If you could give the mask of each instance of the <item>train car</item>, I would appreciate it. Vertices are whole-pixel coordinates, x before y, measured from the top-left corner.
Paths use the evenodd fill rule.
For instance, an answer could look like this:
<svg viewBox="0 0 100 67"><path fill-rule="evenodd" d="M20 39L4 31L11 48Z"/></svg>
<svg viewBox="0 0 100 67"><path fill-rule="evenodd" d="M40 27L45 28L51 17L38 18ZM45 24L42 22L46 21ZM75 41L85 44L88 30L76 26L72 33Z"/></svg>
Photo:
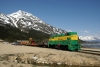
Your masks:
<svg viewBox="0 0 100 67"><path fill-rule="evenodd" d="M38 44L36 44L34 40L32 39L34 38L29 38L29 40L27 44L25 45L30 46L38 46Z"/></svg>
<svg viewBox="0 0 100 67"><path fill-rule="evenodd" d="M79 42L79 38L77 34L77 32L68 32L65 34L55 34L51 35L50 39L49 37L48 46L49 48L53 48L66 49L72 51L77 51L81 49L81 46Z"/></svg>

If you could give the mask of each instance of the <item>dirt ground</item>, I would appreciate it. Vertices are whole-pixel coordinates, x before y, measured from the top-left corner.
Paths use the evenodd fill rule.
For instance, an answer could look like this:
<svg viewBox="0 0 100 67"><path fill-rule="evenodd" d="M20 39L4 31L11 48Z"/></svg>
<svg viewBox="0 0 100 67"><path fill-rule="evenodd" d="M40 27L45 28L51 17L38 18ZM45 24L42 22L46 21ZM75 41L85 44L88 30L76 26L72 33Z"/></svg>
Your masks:
<svg viewBox="0 0 100 67"><path fill-rule="evenodd" d="M99 67L100 63L100 56L96 55L86 54L85 53L73 52L69 51L61 50L46 48L36 47L30 46L26 46L16 45L6 44L0 43L0 67L34 67L34 64L38 63L47 64L56 64L60 65L62 64L71 65L86 66L97 66ZM42 67L41 65L40 67Z"/></svg>

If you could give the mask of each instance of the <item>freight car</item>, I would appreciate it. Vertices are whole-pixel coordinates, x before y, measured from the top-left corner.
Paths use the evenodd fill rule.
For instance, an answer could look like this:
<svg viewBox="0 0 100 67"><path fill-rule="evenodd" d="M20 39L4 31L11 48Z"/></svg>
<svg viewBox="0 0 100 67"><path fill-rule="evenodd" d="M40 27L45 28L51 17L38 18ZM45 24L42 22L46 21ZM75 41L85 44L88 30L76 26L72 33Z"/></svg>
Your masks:
<svg viewBox="0 0 100 67"><path fill-rule="evenodd" d="M30 46L38 46L38 44L36 44L34 40L32 39L34 38L29 38L29 40L27 44L25 45Z"/></svg>
<svg viewBox="0 0 100 67"><path fill-rule="evenodd" d="M48 46L49 48L53 48L66 49L72 51L77 51L81 49L81 46L79 42L79 38L77 34L77 32L68 32L65 34L55 34L51 35L50 39L49 37Z"/></svg>

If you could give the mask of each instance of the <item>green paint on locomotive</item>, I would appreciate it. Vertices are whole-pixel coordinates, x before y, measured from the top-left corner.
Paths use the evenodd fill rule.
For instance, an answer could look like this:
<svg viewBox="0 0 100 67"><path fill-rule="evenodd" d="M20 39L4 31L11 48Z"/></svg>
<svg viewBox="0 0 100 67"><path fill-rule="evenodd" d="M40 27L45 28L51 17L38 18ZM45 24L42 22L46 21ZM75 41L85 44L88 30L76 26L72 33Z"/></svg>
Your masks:
<svg viewBox="0 0 100 67"><path fill-rule="evenodd" d="M65 34L57 34L51 35L51 37L49 39L48 43L48 47L53 48L57 47L61 49L67 49L73 51L77 51L81 49L81 44L80 46L79 39L77 33L78 32L69 32Z"/></svg>

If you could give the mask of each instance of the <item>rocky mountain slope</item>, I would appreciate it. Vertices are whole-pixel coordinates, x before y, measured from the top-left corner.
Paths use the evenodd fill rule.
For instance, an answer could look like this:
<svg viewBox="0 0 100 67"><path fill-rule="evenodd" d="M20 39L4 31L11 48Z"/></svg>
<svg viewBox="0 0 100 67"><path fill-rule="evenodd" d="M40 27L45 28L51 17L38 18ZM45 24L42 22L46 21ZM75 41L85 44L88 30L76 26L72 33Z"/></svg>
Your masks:
<svg viewBox="0 0 100 67"><path fill-rule="evenodd" d="M66 33L66 31L64 30L62 30L58 28L52 26L46 23L37 17L33 15L30 13L23 11L20 10L16 12L8 15L2 14L4 13L0 13L0 23L8 24L12 24L10 25L17 27L15 28L19 28L21 31L25 31L25 32L29 29L33 29L44 32L49 34L58 33Z"/></svg>
<svg viewBox="0 0 100 67"><path fill-rule="evenodd" d="M26 32L30 29L32 29L36 30L41 31L48 34L59 33L66 33L67 31L54 27L46 23L37 17L33 15L30 13L23 11L20 10L11 14L6 15L2 13L0 13L0 23L5 24L9 24L15 27L20 29L22 31ZM100 42L100 38L91 36L79 36L79 40L80 39L84 41L88 41L91 42L89 41L96 42Z"/></svg>

